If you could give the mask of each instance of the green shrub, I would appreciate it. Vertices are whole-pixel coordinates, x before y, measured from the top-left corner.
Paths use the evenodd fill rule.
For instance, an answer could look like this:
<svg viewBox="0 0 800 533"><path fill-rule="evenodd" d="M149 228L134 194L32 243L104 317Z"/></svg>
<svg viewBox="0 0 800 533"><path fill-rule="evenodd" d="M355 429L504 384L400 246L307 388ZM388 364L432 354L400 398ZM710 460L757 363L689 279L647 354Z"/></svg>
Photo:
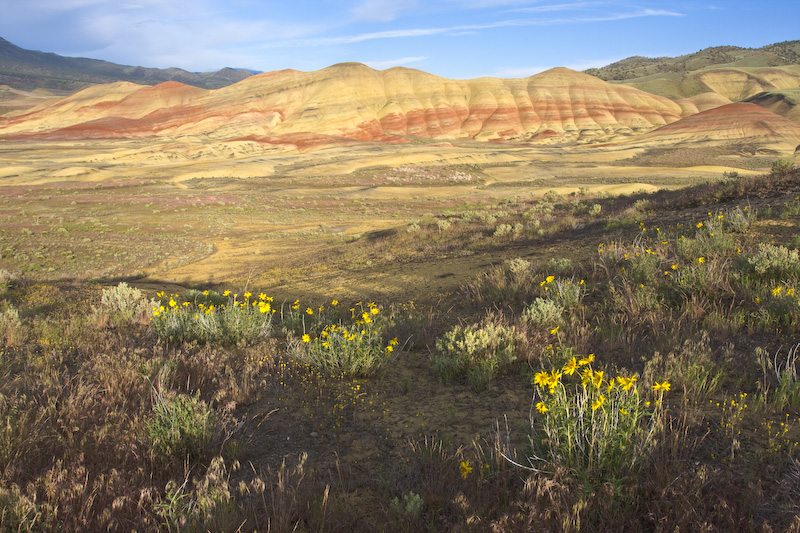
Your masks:
<svg viewBox="0 0 800 533"><path fill-rule="evenodd" d="M762 402L776 411L781 411L788 407L792 409L800 409L800 368L798 368L798 359L800 359L800 343L789 349L784 358L779 351L771 358L767 351L760 347L756 348L756 356L762 368L762 378L759 382Z"/></svg>
<svg viewBox="0 0 800 533"><path fill-rule="evenodd" d="M793 169L794 165L793 161L786 159L779 159L774 161L771 167L771 173L774 175L778 175L787 173Z"/></svg>
<svg viewBox="0 0 800 533"><path fill-rule="evenodd" d="M594 484L617 480L641 466L656 444L657 430L662 424L662 408L663 394L671 389L668 381L654 384L655 397L649 400L646 391L640 390L635 376L606 376L605 371L594 371L592 367L594 355L582 358L572 357L563 366L549 371L543 370L534 375L536 413L532 413L531 421L533 453L530 460L532 468L553 471L566 467L580 478Z"/></svg>
<svg viewBox="0 0 800 533"><path fill-rule="evenodd" d="M196 396L161 391L153 388L153 416L146 424L147 437L150 445L154 452L161 456L178 460L182 460L189 456L199 455L210 442L213 435L215 418L213 410Z"/></svg>
<svg viewBox="0 0 800 533"><path fill-rule="evenodd" d="M268 337L272 331L272 322L275 311L271 303L272 299L262 294L255 298L249 293L245 293L240 300L239 295L225 291L222 304L209 303L217 300L212 294L208 294L209 300L196 299L192 301L180 298L174 294L167 298L160 292L158 296L163 300L154 307L151 322L159 339L164 343L203 342L215 341L230 344L258 342Z"/></svg>
<svg viewBox="0 0 800 533"><path fill-rule="evenodd" d="M456 326L436 341L436 351L431 357L431 363L434 371L441 379L448 380L458 377L465 378L475 390L482 390L499 370L516 359L516 347L522 338L515 328L496 323L488 316L482 324L474 324L470 326Z"/></svg>
<svg viewBox="0 0 800 533"><path fill-rule="evenodd" d="M800 259L798 250L792 250L782 246L777 246L770 244L760 243L756 252L753 256L748 257L747 261L755 272L757 274L763 278L777 279L784 278L789 278L796 279L800 273Z"/></svg>
<svg viewBox="0 0 800 533"><path fill-rule="evenodd" d="M519 276L524 276L530 274L531 266L531 262L522 258L515 258L510 260L506 261L506 267L509 272L514 275Z"/></svg>
<svg viewBox="0 0 800 533"><path fill-rule="evenodd" d="M577 281L570 279L556 278L552 283L547 293L547 297L552 300L564 309L575 309L580 305L586 293L586 288L583 280Z"/></svg>
<svg viewBox="0 0 800 533"><path fill-rule="evenodd" d="M222 457L215 457L202 478L193 478L193 489L187 488L188 482L181 485L170 479L165 488L165 499L155 504L156 512L161 518L168 531L231 531L241 524L235 523L236 508L235 499L230 483L230 475ZM231 470L236 472L238 464L234 463Z"/></svg>
<svg viewBox="0 0 800 533"><path fill-rule="evenodd" d="M0 305L0 335L0 339L9 345L21 344L26 340L26 334L18 310L10 304Z"/></svg>
<svg viewBox="0 0 800 533"><path fill-rule="evenodd" d="M138 322L145 322L152 308L157 305L157 301L148 301L142 291L123 282L115 287L103 289L100 305L92 308L95 315L102 317L115 324Z"/></svg>
<svg viewBox="0 0 800 533"><path fill-rule="evenodd" d="M659 352L655 352L652 358L646 362L643 376L645 381L652 382L659 376L671 382L674 386L683 388L686 398L703 399L713 394L721 383L724 373L724 369L713 361L709 335L704 331L698 341L686 340L680 350L662 356Z"/></svg>
<svg viewBox="0 0 800 533"><path fill-rule="evenodd" d="M372 303L360 308L357 314L354 308L350 321L342 321L337 324L326 324L319 333L303 333L299 339L292 339L289 344L290 352L294 358L317 368L330 375L367 376L375 373L389 360L396 355L398 342L396 338L384 343L383 337L384 321L380 308Z"/></svg>
<svg viewBox="0 0 800 533"><path fill-rule="evenodd" d="M13 274L3 269L0 269L0 296L4 296L9 290L12 286L16 278Z"/></svg>
<svg viewBox="0 0 800 533"><path fill-rule="evenodd" d="M554 326L560 324L565 310L560 304L549 298L536 298L529 306L525 308L522 315L524 320L531 324L536 325Z"/></svg>
<svg viewBox="0 0 800 533"><path fill-rule="evenodd" d="M500 224L495 230L493 234L493 238L498 238L503 237L512 233L513 229L511 225L507 224Z"/></svg>

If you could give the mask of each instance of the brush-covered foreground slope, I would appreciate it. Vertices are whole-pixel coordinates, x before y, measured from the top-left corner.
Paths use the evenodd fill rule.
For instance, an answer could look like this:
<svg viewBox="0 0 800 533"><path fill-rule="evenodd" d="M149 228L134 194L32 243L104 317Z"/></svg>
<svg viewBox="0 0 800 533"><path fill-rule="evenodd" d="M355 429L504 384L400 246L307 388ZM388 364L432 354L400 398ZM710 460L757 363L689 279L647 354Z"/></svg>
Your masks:
<svg viewBox="0 0 800 533"><path fill-rule="evenodd" d="M609 139L652 130L680 119L682 107L668 99L563 68L554 69L525 79L497 79L451 80L416 70L398 67L379 72L359 63L346 63L313 72L287 70L256 75L222 89L206 90L171 82L148 88L124 82L91 87L54 102L47 102L22 115L0 118L0 136L31 136L55 138L144 138L200 134L217 140L244 139L273 142L282 136L325 138L341 138L366 141L406 142L410 138L447 139L580 141Z"/></svg>

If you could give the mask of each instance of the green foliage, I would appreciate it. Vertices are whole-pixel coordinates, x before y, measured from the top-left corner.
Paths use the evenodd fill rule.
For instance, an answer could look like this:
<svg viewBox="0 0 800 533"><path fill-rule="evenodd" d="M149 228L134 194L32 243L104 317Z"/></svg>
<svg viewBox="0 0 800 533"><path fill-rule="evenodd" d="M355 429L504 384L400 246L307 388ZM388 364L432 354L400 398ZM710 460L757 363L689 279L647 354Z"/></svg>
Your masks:
<svg viewBox="0 0 800 533"><path fill-rule="evenodd" d="M0 269L0 297L4 296L9 291L13 284L16 278L12 273L4 269Z"/></svg>
<svg viewBox="0 0 800 533"><path fill-rule="evenodd" d="M129 287L125 281L114 287L103 289L100 305L93 308L95 315L101 316L115 324L138 322L144 322L157 302L148 300L139 288Z"/></svg>
<svg viewBox="0 0 800 533"><path fill-rule="evenodd" d="M182 460L189 456L198 456L210 442L214 431L215 416L213 410L196 396L161 391L153 388L153 414L146 424L148 441L154 452L161 456L171 459Z"/></svg>
<svg viewBox="0 0 800 533"><path fill-rule="evenodd" d="M774 175L780 175L785 174L789 172L794 168L794 164L792 160L786 159L778 159L774 161L771 167L771 173Z"/></svg>
<svg viewBox="0 0 800 533"><path fill-rule="evenodd" d="M797 250L792 250L782 246L777 246L765 243L760 243L755 253L747 259L754 272L763 278L773 279L786 278L797 279L800 275L800 257Z"/></svg>
<svg viewBox="0 0 800 533"><path fill-rule="evenodd" d="M192 480L193 488L187 487L188 479L180 486L175 480L170 480L165 487L165 496L163 500L155 504L157 513L168 531L222 531L233 530L237 525L234 521L236 511L235 498L230 485L230 475L222 457L214 457L202 478ZM232 472L238 471L238 462L232 465Z"/></svg>
<svg viewBox="0 0 800 533"><path fill-rule="evenodd" d="M709 335L704 331L699 340L686 340L680 350L663 355L656 351L646 363L643 376L645 381L654 382L657 377L668 380L675 386L683 389L685 397L696 399L704 399L715 393L720 385L725 374L724 369L713 360Z"/></svg>
<svg viewBox="0 0 800 533"><path fill-rule="evenodd" d="M800 409L800 368L798 364L800 357L800 343L789 349L784 357L779 350L771 358L767 351L760 347L756 347L756 356L762 368L762 377L758 383L761 395L761 401L775 411L780 412L787 408Z"/></svg>
<svg viewBox="0 0 800 533"><path fill-rule="evenodd" d="M397 496L390 501L390 506L397 512L401 514L405 514L411 517L419 517L424 507L424 499L418 494L410 490L408 493L404 494L402 504Z"/></svg>
<svg viewBox="0 0 800 533"><path fill-rule="evenodd" d="M161 301L153 310L151 323L159 339L166 344L178 344L188 342L220 342L226 344L237 344L241 342L249 344L261 341L268 337L272 330L272 322L275 311L271 303L271 299L262 294L257 298L251 298L250 293L245 293L240 299L238 294L231 294L227 290L222 296L224 303L212 303L219 301L218 295L208 294L206 299L189 300L180 298L176 293L167 297L159 292Z"/></svg>
<svg viewBox="0 0 800 533"><path fill-rule="evenodd" d="M574 265L571 259L566 257L562 257L558 258L551 258L547 263L545 267L545 271L561 276L568 276L572 274L574 270Z"/></svg>
<svg viewBox="0 0 800 533"><path fill-rule="evenodd" d="M465 378L475 390L482 390L498 371L515 360L517 346L523 339L514 327L505 326L487 317L482 323L469 326L456 326L436 341L436 352L431 355L431 364L434 371L441 379L448 380L458 377Z"/></svg>
<svg viewBox="0 0 800 533"><path fill-rule="evenodd" d="M560 304L549 298L543 298L537 297L530 305L525 308L522 315L524 320L534 325L541 326L555 326L560 324L565 310Z"/></svg>
<svg viewBox="0 0 800 533"><path fill-rule="evenodd" d="M594 355L581 358L572 357L563 366L539 371L534 377L535 392L540 401L535 403L536 412L531 415L533 453L529 459L532 467L552 472L565 467L593 485L617 480L642 466L657 442L658 432L663 422L663 394L671 389L667 381L653 385L658 393L649 401L636 384L636 376L607 376L604 371L592 369Z"/></svg>
<svg viewBox="0 0 800 533"><path fill-rule="evenodd" d="M299 339L293 339L290 343L290 352L293 358L308 364L330 375L367 376L375 373L395 355L398 340L394 338L387 343L383 341L384 317L379 308L373 303L365 307L353 308L348 321L342 320L335 324L329 322L330 317L319 318L321 311L317 312L315 322L318 328L310 328L308 333L303 333ZM323 326L320 332L318 326Z"/></svg>
<svg viewBox="0 0 800 533"><path fill-rule="evenodd" d="M8 486L0 486L0 531L6 532L17 531L45 531L56 526L52 521L52 515L37 502L36 495L24 492L17 484L13 483ZM47 522L51 522L48 527Z"/></svg>
<svg viewBox="0 0 800 533"><path fill-rule="evenodd" d="M19 312L14 306L9 304L5 305L0 305L0 340L4 341L7 345L19 344L25 341L26 335Z"/></svg>

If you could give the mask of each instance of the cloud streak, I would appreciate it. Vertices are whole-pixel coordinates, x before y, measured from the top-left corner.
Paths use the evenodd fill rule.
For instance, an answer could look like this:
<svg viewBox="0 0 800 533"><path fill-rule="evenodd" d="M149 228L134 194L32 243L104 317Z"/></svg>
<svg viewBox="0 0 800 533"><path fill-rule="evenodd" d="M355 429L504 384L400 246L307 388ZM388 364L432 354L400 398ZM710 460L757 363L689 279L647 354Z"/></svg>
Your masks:
<svg viewBox="0 0 800 533"><path fill-rule="evenodd" d="M390 30L332 37L325 37L297 40L277 44L277 46L306 46L310 47L349 44L381 39L388 39L421 37L446 34L452 34L507 27L549 26L578 23L604 22L634 18L661 16L677 17L685 16L681 13L665 10L647 8L628 12L591 17L555 18L530 18L510 19L484 24L474 24L439 27ZM274 42L265 46L275 46Z"/></svg>

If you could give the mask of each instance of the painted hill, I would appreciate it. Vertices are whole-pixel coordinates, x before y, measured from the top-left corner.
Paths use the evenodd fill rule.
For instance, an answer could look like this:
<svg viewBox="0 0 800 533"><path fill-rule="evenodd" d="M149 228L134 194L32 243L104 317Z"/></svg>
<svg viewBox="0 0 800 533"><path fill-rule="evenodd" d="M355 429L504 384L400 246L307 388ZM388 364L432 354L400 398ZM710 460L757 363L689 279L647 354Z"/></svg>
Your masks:
<svg viewBox="0 0 800 533"><path fill-rule="evenodd" d="M748 102L756 104L784 117L800 123L800 88L787 89L760 93L746 100Z"/></svg>
<svg viewBox="0 0 800 533"><path fill-rule="evenodd" d="M94 59L65 57L55 54L23 49L0 37L0 85L7 85L17 90L32 91L39 88L48 89L63 95L94 85L122 81L151 85L167 81L177 81L182 83L210 89L223 87L249 77L252 73L246 70L225 68L216 72L202 73L195 73L176 68L162 69L127 66Z"/></svg>
<svg viewBox="0 0 800 533"><path fill-rule="evenodd" d="M53 102L44 103L26 113L0 119L0 136L9 135L57 138L116 137L132 138L200 135L217 140L246 139L271 142L283 135L324 137L391 142L407 142L410 138L578 142L613 139L645 132L680 119L682 107L668 99L561 67L523 79L500 79L450 80L417 70L398 67L379 72L359 63L342 63L311 73L288 70L259 74L218 90L205 90L173 82L146 87L124 82L94 86Z"/></svg>
<svg viewBox="0 0 800 533"><path fill-rule="evenodd" d="M753 103L732 103L690 116L652 131L638 138L636 142L642 142L652 146L706 143L715 144L728 144L745 142L782 153L791 153L800 147L800 123L790 120Z"/></svg>

